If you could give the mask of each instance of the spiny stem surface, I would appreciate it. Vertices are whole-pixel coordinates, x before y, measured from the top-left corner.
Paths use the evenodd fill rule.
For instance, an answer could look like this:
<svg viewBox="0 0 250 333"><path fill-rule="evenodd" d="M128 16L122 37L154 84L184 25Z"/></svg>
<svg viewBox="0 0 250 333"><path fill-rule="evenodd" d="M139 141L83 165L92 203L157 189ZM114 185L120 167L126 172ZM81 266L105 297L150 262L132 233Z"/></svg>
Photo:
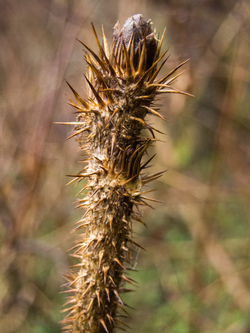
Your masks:
<svg viewBox="0 0 250 333"><path fill-rule="evenodd" d="M131 269L132 248L137 245L132 238L132 220L142 221L136 209L145 203L146 198L142 189L143 185L159 177L162 173L150 174L144 172L151 159L141 162L148 148L155 140L154 129L146 120L147 114L163 118L152 105L156 96L161 93L175 92L182 93L169 86L178 67L160 79L156 79L160 69L159 62L165 57L160 54L162 42L151 28L151 23L138 14L128 19L122 29L116 24L114 28L113 45L109 48L105 33L101 44L93 27L98 49L98 55L82 42L86 50L85 59L89 69L86 78L88 89L88 98L84 99L70 86L76 101L70 100L70 104L76 109L77 121L72 123L75 127L73 135L79 143L81 149L88 157L87 165L75 178L76 182L87 178L87 184L84 188L88 194L79 200L78 207L86 210L84 215L75 228L81 232L74 254L80 262L68 278L67 286L71 295L68 302L68 314L64 321L66 332L113 333L116 327L126 328L126 324L119 318L119 312L126 314L125 305L122 300L121 294L128 291L125 287L125 282L134 285L127 272ZM142 130L148 130L149 136L142 135Z"/></svg>

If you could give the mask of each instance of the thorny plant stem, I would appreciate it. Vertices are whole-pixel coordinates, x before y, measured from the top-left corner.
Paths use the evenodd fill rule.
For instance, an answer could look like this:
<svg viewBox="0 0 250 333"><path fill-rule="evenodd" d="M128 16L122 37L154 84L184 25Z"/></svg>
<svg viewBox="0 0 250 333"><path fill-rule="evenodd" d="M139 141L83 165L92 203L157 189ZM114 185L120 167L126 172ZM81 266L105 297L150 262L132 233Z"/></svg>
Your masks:
<svg viewBox="0 0 250 333"><path fill-rule="evenodd" d="M73 254L79 261L75 269L68 278L67 286L71 294L65 310L68 314L64 321L66 332L112 333L118 327L124 330L126 324L119 318L127 312L120 294L130 291L125 288L125 283L135 284L128 276L132 261L132 247L139 246L132 238L132 221L136 220L143 223L136 209L145 204L148 198L142 190L142 186L160 177L161 173L151 174L144 172L152 158L142 162L142 158L151 144L155 141L154 129L145 119L148 114L164 118L152 105L156 96L163 93L183 93L172 88L171 84L176 77L175 73L184 63L180 65L162 78L156 78L166 60L165 55L160 54L163 37L159 40L150 23L139 14L128 19L122 29L116 24L114 28L113 45L109 48L104 32L101 45L93 25L93 29L98 49L98 54L81 42L87 51L85 57L88 67L86 79L89 89L87 99L83 100L69 84L77 102L70 100L70 104L76 109L77 121L68 124L75 125L73 136L79 142L80 148L88 157L87 166L73 179L79 181L88 178L87 185L83 188L88 194L79 201L78 207L86 210L82 218L77 224L76 229L83 232ZM143 129L148 131L150 139L141 134Z"/></svg>

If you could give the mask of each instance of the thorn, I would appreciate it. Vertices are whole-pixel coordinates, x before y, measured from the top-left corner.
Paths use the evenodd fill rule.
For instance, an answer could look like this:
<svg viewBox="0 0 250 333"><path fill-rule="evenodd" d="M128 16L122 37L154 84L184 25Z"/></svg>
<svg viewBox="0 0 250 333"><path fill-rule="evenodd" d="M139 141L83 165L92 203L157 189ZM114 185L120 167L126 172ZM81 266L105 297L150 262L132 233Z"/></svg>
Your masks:
<svg viewBox="0 0 250 333"><path fill-rule="evenodd" d="M66 186L70 185L71 184L77 180L79 179L79 177L75 177L75 178L66 184Z"/></svg>
<svg viewBox="0 0 250 333"><path fill-rule="evenodd" d="M117 138L115 133L113 133L111 134L112 138L111 143L111 149L110 154L111 158L113 156L113 152ZM114 164L116 163L112 163L112 172L114 168Z"/></svg>
<svg viewBox="0 0 250 333"><path fill-rule="evenodd" d="M158 45L158 50L157 50L155 58L157 59L159 56L160 51L161 49L165 34L166 30L166 26L163 31L161 39L160 38L160 43Z"/></svg>
<svg viewBox="0 0 250 333"><path fill-rule="evenodd" d="M146 176L143 180L142 178L142 184L144 185L148 183L161 177L167 170L166 170L150 175Z"/></svg>
<svg viewBox="0 0 250 333"><path fill-rule="evenodd" d="M114 70L112 66L109 61L108 57L108 53L107 55L104 50L100 44L95 28L92 22L92 26L95 37L99 52L100 56L103 60L105 60L106 61L102 61L102 62L107 64L109 69L112 76L114 76L116 75ZM106 39L105 34L104 35L104 39Z"/></svg>
<svg viewBox="0 0 250 333"><path fill-rule="evenodd" d="M113 261L117 262L125 271L126 269L122 264L117 258L115 258L114 257Z"/></svg>
<svg viewBox="0 0 250 333"><path fill-rule="evenodd" d="M139 122L145 126L147 125L143 119L132 116L130 116L130 119L135 120Z"/></svg>
<svg viewBox="0 0 250 333"><path fill-rule="evenodd" d="M91 83L85 75L85 78L89 85L98 103L101 107L104 107L105 105L104 101L102 99L99 94Z"/></svg>
<svg viewBox="0 0 250 333"><path fill-rule="evenodd" d="M103 319L99 319L99 320L101 323L106 332L109 333L108 329L107 328Z"/></svg>
<svg viewBox="0 0 250 333"><path fill-rule="evenodd" d="M69 312L69 311L73 312L71 313L76 312L76 306L74 303L74 305L68 308L66 308L60 311L62 313ZM74 309L75 309L75 311L71 311Z"/></svg>
<svg viewBox="0 0 250 333"><path fill-rule="evenodd" d="M160 84L164 82L171 76L181 67L189 61L191 59L187 59L172 70L166 75L161 78L161 79L156 82L159 84Z"/></svg>
<svg viewBox="0 0 250 333"><path fill-rule="evenodd" d="M119 303L117 303L117 305L122 311L128 315L129 315L129 314L124 307L124 306Z"/></svg>
<svg viewBox="0 0 250 333"><path fill-rule="evenodd" d="M64 304L64 306L68 305L69 304L76 303L76 299L74 298L72 299L71 299Z"/></svg>
<svg viewBox="0 0 250 333"><path fill-rule="evenodd" d="M70 82L66 81L67 84L73 93L77 101L78 101L87 109L89 109L89 107L88 103L84 101L74 89L69 83Z"/></svg>
<svg viewBox="0 0 250 333"><path fill-rule="evenodd" d="M107 57L108 59L109 57L109 48L108 44L104 30L104 28L102 25L102 32L103 38L104 50Z"/></svg>
<svg viewBox="0 0 250 333"><path fill-rule="evenodd" d="M132 74L132 71L130 62L130 58L126 47L123 39L122 43L123 51L125 56L126 70L128 74L129 78Z"/></svg>
<svg viewBox="0 0 250 333"><path fill-rule="evenodd" d="M106 294L107 294L108 302L110 302L110 298L109 289L107 288L105 288Z"/></svg>
<svg viewBox="0 0 250 333"><path fill-rule="evenodd" d="M147 228L147 226L139 217L135 212L134 214L135 218L134 219L141 223Z"/></svg>
<svg viewBox="0 0 250 333"><path fill-rule="evenodd" d="M85 44L78 39L76 40L81 43L92 55L99 64L104 71L107 72L107 69L104 62L99 58L97 54L93 51Z"/></svg>
<svg viewBox="0 0 250 333"><path fill-rule="evenodd" d="M93 23L91 23L95 38L98 48L100 56L103 57L103 50L100 44L96 31Z"/></svg>
<svg viewBox="0 0 250 333"><path fill-rule="evenodd" d="M155 199L144 196L139 197L142 198L142 199L154 202L160 203L164 203L165 202Z"/></svg>
<svg viewBox="0 0 250 333"><path fill-rule="evenodd" d="M90 282L89 285L81 296L83 298L88 292L95 284L96 283Z"/></svg>
<svg viewBox="0 0 250 333"><path fill-rule="evenodd" d="M87 308L86 312L89 312L91 308L92 307L94 302L94 298L92 298L90 302L88 307Z"/></svg>
<svg viewBox="0 0 250 333"><path fill-rule="evenodd" d="M111 275L109 275L109 278L112 283L115 288L116 286L116 285Z"/></svg>
<svg viewBox="0 0 250 333"><path fill-rule="evenodd" d="M122 220L125 224L129 224L129 223L123 216Z"/></svg>
<svg viewBox="0 0 250 333"><path fill-rule="evenodd" d="M120 304L123 305L123 303L120 297L119 298L119 294L118 294L117 290L114 289L113 291L117 298Z"/></svg>
<svg viewBox="0 0 250 333"><path fill-rule="evenodd" d="M134 98L137 100L152 99L152 95L141 95L143 96L138 96Z"/></svg>
<svg viewBox="0 0 250 333"><path fill-rule="evenodd" d="M149 112L159 117L165 121L166 121L166 118L159 113L153 109L147 106L144 106Z"/></svg>
<svg viewBox="0 0 250 333"><path fill-rule="evenodd" d="M151 66L143 75L139 80L140 81L137 81L136 85L140 85L139 86L144 82L146 81L147 76L148 76L154 71L156 66L164 57L167 52L167 51L165 52L159 57L158 58ZM150 83L151 81L153 82L150 76ZM153 74L154 78L156 77L155 74ZM157 70L157 74L159 71L160 70ZM162 68L163 64L161 67Z"/></svg>
<svg viewBox="0 0 250 333"><path fill-rule="evenodd" d="M155 93L157 94L166 93L175 93L185 95L191 97L195 97L195 96L189 93L178 90L171 87L169 87L169 90L159 90Z"/></svg>
<svg viewBox="0 0 250 333"><path fill-rule="evenodd" d="M127 282L136 287L138 286L134 283L132 282L137 282L129 278L124 275L121 276L122 278L123 279Z"/></svg>
<svg viewBox="0 0 250 333"><path fill-rule="evenodd" d="M139 60L138 70L137 68L136 74L142 74L146 63L147 50L146 49L146 42L144 38L143 43L143 44Z"/></svg>
<svg viewBox="0 0 250 333"><path fill-rule="evenodd" d="M98 307L100 308L100 294L99 290L96 290L96 294L98 303Z"/></svg>
<svg viewBox="0 0 250 333"><path fill-rule="evenodd" d="M121 109L117 108L116 108L110 117L107 121L107 124L105 128L103 129L106 130L108 126L108 125L117 112Z"/></svg>
<svg viewBox="0 0 250 333"><path fill-rule="evenodd" d="M145 251L146 251L144 248L134 241L133 242L130 238L128 241L138 247Z"/></svg>
<svg viewBox="0 0 250 333"><path fill-rule="evenodd" d="M104 252L106 251L102 250L99 252L99 267L100 269L102 258L103 260Z"/></svg>
<svg viewBox="0 0 250 333"><path fill-rule="evenodd" d="M97 241L95 245L95 247L96 249L97 245L99 245L103 239L103 236L99 236L99 239L98 237ZM97 206L96 204L94 208Z"/></svg>
<svg viewBox="0 0 250 333"><path fill-rule="evenodd" d="M169 58L171 56L167 56L163 61L159 67L158 67L154 73L150 78L148 82L150 84L152 84L160 71L161 71L162 68L165 64ZM167 52L167 50L164 54L164 57L165 55Z"/></svg>
<svg viewBox="0 0 250 333"><path fill-rule="evenodd" d="M146 167L156 155L155 153L150 159L141 165L140 170L141 172L141 170L146 168Z"/></svg>
<svg viewBox="0 0 250 333"><path fill-rule="evenodd" d="M114 320L111 315L107 314L106 315L111 325L113 324Z"/></svg>
<svg viewBox="0 0 250 333"><path fill-rule="evenodd" d="M104 279L104 283L106 286L107 278L107 274L109 269L109 265L107 264L103 264L103 268L101 269L103 269Z"/></svg>
<svg viewBox="0 0 250 333"><path fill-rule="evenodd" d="M183 71L179 73L173 77L166 81L166 83L162 86L170 85L172 83L180 76L187 71L185 70L183 70Z"/></svg>
<svg viewBox="0 0 250 333"><path fill-rule="evenodd" d="M103 86L105 88L109 88L107 87L107 83L105 79L105 78L99 68L96 67L93 63L89 55L86 55L85 58L88 65L90 67L89 70L93 72L98 80ZM92 75L93 77L92 72L89 76L90 81L93 81L92 78L93 80Z"/></svg>
<svg viewBox="0 0 250 333"><path fill-rule="evenodd" d="M116 251L116 243L113 239L112 241L112 245Z"/></svg>
<svg viewBox="0 0 250 333"><path fill-rule="evenodd" d="M120 184L122 185L123 186L124 186L130 182L137 177L139 176L137 174L135 175L124 182Z"/></svg>
<svg viewBox="0 0 250 333"><path fill-rule="evenodd" d="M116 318L117 321L128 328L131 329L131 327L130 326L126 324L122 321Z"/></svg>
<svg viewBox="0 0 250 333"><path fill-rule="evenodd" d="M119 290L121 293L126 293L133 292L136 290L124 288L122 288Z"/></svg>
<svg viewBox="0 0 250 333"><path fill-rule="evenodd" d="M70 136L65 139L68 140L74 137L75 136L80 134L85 131L89 129L91 127L85 127L79 130L75 131L75 133L74 133Z"/></svg>
<svg viewBox="0 0 250 333"><path fill-rule="evenodd" d="M131 38L128 45L128 52L130 49L130 65L132 73L132 76L135 76L134 58L134 37L132 32L131 37Z"/></svg>
<svg viewBox="0 0 250 333"><path fill-rule="evenodd" d="M109 217L110 230L112 233L112 230L113 218L114 217L110 216Z"/></svg>

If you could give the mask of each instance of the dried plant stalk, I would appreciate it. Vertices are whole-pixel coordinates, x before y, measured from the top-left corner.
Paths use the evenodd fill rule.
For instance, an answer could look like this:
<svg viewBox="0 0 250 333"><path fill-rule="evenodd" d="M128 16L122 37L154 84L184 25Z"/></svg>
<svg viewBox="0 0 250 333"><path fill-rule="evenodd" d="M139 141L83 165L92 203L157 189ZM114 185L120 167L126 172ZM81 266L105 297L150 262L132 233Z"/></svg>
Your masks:
<svg viewBox="0 0 250 333"><path fill-rule="evenodd" d="M160 55L163 36L160 41L151 27L151 23L138 14L128 19L122 29L116 24L114 28L112 48L109 48L104 32L102 46L93 27L99 54L91 50L88 46L81 42L86 50L86 60L88 67L87 83L89 87L88 99L83 100L69 84L77 102L70 100L70 104L77 110L77 122L69 124L76 125L72 137L76 137L81 149L88 155L87 165L74 179L79 181L86 178L89 180L84 188L88 192L87 196L79 200L79 207L87 210L75 228L84 230L75 249L74 256L79 258L79 265L69 278L67 285L72 295L67 303L70 307L66 309L69 313L65 320L65 331L74 332L111 333L118 327L124 324L118 317L117 311L122 309L126 313L120 294L129 290L124 288L125 283L134 284L126 273L131 267L131 247L139 245L132 240L132 220L142 221L134 209L144 204L147 198L142 190L143 185L160 177L161 173L153 174L143 173L152 157L143 163L142 158L149 147L155 139L155 129L148 124L145 119L148 114L164 118L151 105L157 95L163 93L183 93L170 86L175 77L175 72L182 64L160 79L156 77L166 60L165 55ZM144 129L148 130L151 138L143 136L141 132Z"/></svg>

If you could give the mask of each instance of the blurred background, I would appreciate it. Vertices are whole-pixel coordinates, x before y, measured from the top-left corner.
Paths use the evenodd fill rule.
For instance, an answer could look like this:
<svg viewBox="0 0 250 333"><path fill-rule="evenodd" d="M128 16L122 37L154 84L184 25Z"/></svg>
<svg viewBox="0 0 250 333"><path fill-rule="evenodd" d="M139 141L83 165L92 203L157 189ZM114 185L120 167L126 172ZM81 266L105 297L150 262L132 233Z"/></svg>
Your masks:
<svg viewBox="0 0 250 333"><path fill-rule="evenodd" d="M73 109L67 104L66 94L71 95L65 82L65 78L85 97L85 85L83 74L86 68L82 46L76 41L76 37L96 50L91 25L92 21L100 35L102 24L110 42L112 37L112 29L117 20L123 25L127 17L139 12L152 21L160 36L166 26L167 31L163 46L171 55L162 72L166 73L181 62L190 58L184 73L175 84L176 88L195 94L194 98L172 94L158 100L162 114L168 118L167 124L153 117L155 127L167 134L158 136L159 140L150 153L157 152L151 172L169 170L149 187L157 190L150 195L164 202L154 204L154 210L144 209L143 218L148 228L135 225L135 240L147 250L138 253L135 267L138 271L130 276L139 282L137 290L125 298L127 303L135 308L129 321L131 332L212 333L250 333L250 327L250 143L250 116L249 112L250 76L250 2L227 0L54 0L0 0L0 244L0 333L54 333L60 331L61 310L64 299L62 284L72 259L67 251L74 245L76 236L70 231L83 212L74 210L78 187L65 185L70 179L65 175L77 173L82 167L77 144L73 139L65 142L70 133L70 127L53 124L57 121L74 121Z"/></svg>

